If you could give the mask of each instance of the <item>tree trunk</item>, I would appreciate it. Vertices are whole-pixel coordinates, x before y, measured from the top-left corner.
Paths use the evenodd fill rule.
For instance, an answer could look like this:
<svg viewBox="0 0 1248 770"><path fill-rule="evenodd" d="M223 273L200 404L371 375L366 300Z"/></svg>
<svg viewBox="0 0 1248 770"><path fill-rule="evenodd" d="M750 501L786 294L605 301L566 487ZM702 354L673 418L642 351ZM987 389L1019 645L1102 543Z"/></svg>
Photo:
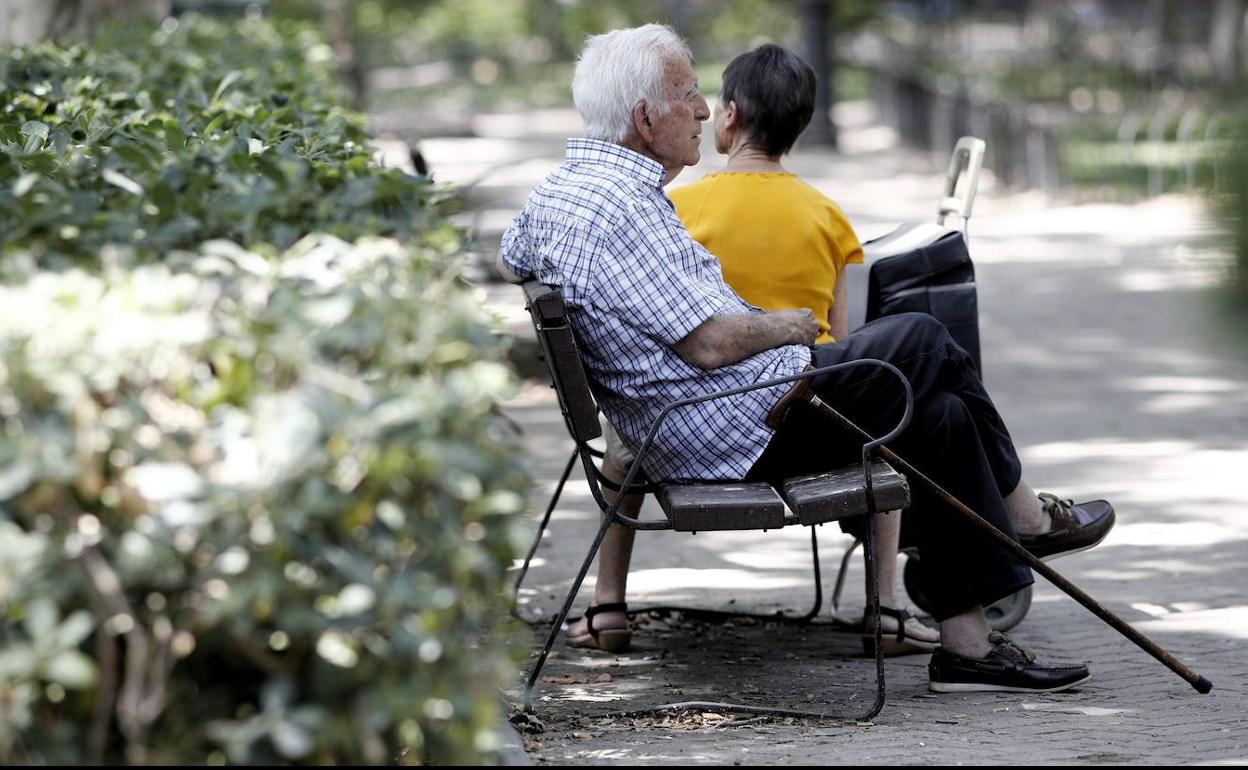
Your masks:
<svg viewBox="0 0 1248 770"><path fill-rule="evenodd" d="M353 41L352 26L349 15L350 3L345 0L322 0L322 11L326 34L335 51L340 75L348 86L353 106L358 109L363 109L366 101L366 73Z"/></svg>
<svg viewBox="0 0 1248 770"><path fill-rule="evenodd" d="M807 59L816 73L816 93L814 113L810 125L802 136L805 142L833 147L837 147L837 132L831 117L831 107L834 101L833 29L830 19L830 0L802 0L802 22Z"/></svg>
<svg viewBox="0 0 1248 770"><path fill-rule="evenodd" d="M1244 23L1244 0L1216 0L1210 27L1209 49L1216 81L1223 88L1228 91L1234 90L1238 85L1241 78L1241 52Z"/></svg>
<svg viewBox="0 0 1248 770"><path fill-rule="evenodd" d="M170 0L0 0L0 45L28 45L47 39L60 40L87 38L103 21L121 16L145 16L161 18L170 12Z"/></svg>

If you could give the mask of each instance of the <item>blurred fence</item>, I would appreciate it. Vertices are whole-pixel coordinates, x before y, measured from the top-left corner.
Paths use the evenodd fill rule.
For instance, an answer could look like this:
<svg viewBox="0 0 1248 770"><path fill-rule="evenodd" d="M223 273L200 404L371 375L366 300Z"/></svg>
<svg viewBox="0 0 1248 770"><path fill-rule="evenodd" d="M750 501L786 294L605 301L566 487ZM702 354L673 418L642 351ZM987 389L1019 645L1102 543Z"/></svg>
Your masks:
<svg viewBox="0 0 1248 770"><path fill-rule="evenodd" d="M1073 186L1100 186L1118 188L1135 196L1156 195L1172 191L1217 188L1223 183L1217 160L1226 145L1233 127L1221 110L1194 108L1179 110L1129 111L1112 118L1091 118L1054 105L1006 101L982 95L952 76L935 77L871 66L873 97L881 120L895 129L904 143L945 157L959 136L970 134L988 141L985 163L1002 185L1053 190Z"/></svg>

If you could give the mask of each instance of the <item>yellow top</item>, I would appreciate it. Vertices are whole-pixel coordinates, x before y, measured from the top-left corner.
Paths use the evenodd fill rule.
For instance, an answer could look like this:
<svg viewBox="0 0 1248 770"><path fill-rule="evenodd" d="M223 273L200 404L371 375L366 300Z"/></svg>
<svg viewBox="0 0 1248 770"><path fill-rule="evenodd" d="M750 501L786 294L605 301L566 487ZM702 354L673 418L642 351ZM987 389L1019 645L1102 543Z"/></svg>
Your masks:
<svg viewBox="0 0 1248 770"><path fill-rule="evenodd" d="M834 302L837 274L846 264L863 262L863 252L857 237L840 208L833 201L789 172L719 172L669 192L677 213L694 239L719 258L726 282L749 303L766 310L810 308L819 322L818 343L831 342L829 316Z"/></svg>

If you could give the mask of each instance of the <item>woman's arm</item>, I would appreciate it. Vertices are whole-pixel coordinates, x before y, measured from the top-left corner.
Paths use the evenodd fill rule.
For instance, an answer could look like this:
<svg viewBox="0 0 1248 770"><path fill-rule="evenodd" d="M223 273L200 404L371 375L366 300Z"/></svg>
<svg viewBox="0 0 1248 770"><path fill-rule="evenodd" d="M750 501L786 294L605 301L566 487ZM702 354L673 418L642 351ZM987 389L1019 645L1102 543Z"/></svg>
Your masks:
<svg viewBox="0 0 1248 770"><path fill-rule="evenodd" d="M843 265L837 274L834 292L834 300L829 312L828 322L831 336L838 341L842 341L848 334L847 305L846 301L847 291L845 277L845 268Z"/></svg>

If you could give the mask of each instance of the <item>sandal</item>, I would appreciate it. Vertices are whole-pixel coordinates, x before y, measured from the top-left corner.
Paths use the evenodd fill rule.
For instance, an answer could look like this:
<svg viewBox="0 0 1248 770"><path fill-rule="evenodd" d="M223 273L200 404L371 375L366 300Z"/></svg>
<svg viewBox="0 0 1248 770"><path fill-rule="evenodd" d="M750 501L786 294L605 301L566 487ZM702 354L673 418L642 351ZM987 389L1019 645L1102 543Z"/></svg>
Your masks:
<svg viewBox="0 0 1248 770"><path fill-rule="evenodd" d="M593 618L599 614L613 612L627 613L627 602L618 602L587 607L584 615L587 625L588 633L577 635L566 634L567 643L571 646L602 650L608 652L619 653L628 651L631 642L632 628L602 629L594 629Z"/></svg>
<svg viewBox="0 0 1248 770"><path fill-rule="evenodd" d="M932 652L939 646L939 642L930 642L905 636L905 621L915 618L907 608L898 609L880 606L880 615L891 617L898 621L898 628L896 632L882 632L882 649L885 657ZM862 642L865 655L872 658L875 654L875 636L873 630L868 630L869 619L864 615L863 624Z"/></svg>

